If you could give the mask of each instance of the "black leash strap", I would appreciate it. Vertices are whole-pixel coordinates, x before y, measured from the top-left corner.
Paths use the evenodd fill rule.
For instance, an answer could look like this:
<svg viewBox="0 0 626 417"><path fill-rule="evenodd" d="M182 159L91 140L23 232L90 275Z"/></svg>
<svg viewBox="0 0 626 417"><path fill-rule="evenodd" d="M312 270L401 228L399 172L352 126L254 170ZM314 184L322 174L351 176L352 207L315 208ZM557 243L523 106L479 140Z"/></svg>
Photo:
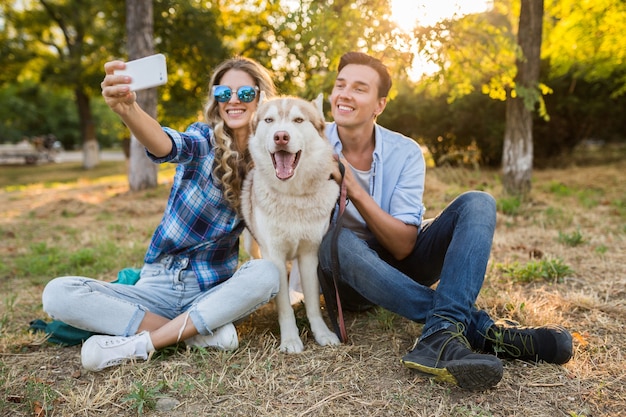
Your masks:
<svg viewBox="0 0 626 417"><path fill-rule="evenodd" d="M345 172L345 166L339 161L339 168L341 175L340 192L338 206L338 211L334 219L334 226L331 237L331 248L332 288L329 288L329 282L321 276L320 282L324 296L328 313L335 332L343 344L347 342L347 334L343 312L338 288L338 284L340 272L340 266L338 252L338 239L342 226L342 216L345 209L347 198L347 191L343 180Z"/></svg>

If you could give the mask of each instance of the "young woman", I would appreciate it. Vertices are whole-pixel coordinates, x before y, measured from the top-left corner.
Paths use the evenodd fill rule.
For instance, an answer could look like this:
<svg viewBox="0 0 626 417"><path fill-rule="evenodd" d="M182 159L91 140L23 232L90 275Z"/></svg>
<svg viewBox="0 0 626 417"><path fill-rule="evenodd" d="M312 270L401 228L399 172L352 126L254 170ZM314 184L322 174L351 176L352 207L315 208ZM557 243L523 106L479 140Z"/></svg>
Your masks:
<svg viewBox="0 0 626 417"><path fill-rule="evenodd" d="M81 362L87 370L98 371L131 359L147 359L151 352L183 340L189 345L232 350L238 348L238 338L233 322L249 314L274 296L279 290L278 270L269 260L253 260L238 268L238 238L244 226L239 215L241 186L251 160L247 151L250 121L257 107L260 93L270 97L275 94L275 88L267 70L255 61L238 57L226 61L216 68L209 85L210 92L204 112L206 123L193 123L183 133L162 126L138 106L135 93L129 90L130 77L113 72L125 68L125 62L113 61L105 64L105 77L101 85L104 98L109 107L118 114L132 133L146 148L148 156L157 163L172 162L177 164L176 173L164 215L153 236L145 257L139 281L134 286L115 284L78 276L59 277L49 282L42 293L43 308L51 317L78 328L101 334L89 338L82 346Z"/></svg>

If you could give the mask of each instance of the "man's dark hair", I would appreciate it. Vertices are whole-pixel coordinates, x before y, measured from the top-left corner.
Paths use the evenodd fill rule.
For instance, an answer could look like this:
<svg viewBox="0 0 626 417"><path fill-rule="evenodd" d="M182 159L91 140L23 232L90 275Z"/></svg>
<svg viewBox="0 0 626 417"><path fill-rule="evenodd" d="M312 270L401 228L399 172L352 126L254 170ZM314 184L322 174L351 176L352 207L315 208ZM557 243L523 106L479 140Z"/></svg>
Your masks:
<svg viewBox="0 0 626 417"><path fill-rule="evenodd" d="M338 73L347 65L352 64L369 66L378 73L380 81L378 87L378 91L379 97L387 97L392 84L391 78L387 68L380 60L366 54L359 52L348 52L341 57L338 68Z"/></svg>

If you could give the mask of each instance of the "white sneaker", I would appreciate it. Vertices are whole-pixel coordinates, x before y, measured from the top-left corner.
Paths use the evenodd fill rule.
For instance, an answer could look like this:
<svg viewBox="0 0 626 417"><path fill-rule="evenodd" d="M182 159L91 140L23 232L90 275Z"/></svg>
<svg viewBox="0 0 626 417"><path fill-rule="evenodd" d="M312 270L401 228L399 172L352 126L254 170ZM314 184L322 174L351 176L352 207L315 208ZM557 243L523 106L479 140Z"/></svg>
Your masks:
<svg viewBox="0 0 626 417"><path fill-rule="evenodd" d="M136 359L141 359L146 360L150 352L155 351L148 332L145 331L130 337L116 336L96 335L92 336L85 341L81 349L81 361L84 368L91 371L99 371L108 367L117 365L127 360Z"/></svg>
<svg viewBox="0 0 626 417"><path fill-rule="evenodd" d="M186 346L201 347L205 348L208 347L213 347L219 349L219 350L230 351L237 349L239 345L237 332L235 327L231 322L215 330L212 335L206 335L198 334L185 340Z"/></svg>

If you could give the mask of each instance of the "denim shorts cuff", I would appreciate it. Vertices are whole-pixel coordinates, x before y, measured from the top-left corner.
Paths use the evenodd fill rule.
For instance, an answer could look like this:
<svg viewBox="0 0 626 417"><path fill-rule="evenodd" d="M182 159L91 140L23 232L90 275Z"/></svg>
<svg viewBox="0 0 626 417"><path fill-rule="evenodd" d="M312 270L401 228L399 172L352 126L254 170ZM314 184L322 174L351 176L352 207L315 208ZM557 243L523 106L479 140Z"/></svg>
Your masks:
<svg viewBox="0 0 626 417"><path fill-rule="evenodd" d="M137 305L138 308L129 322L127 327L125 331L125 336L130 336L136 334L146 314L146 310L143 306Z"/></svg>
<svg viewBox="0 0 626 417"><path fill-rule="evenodd" d="M206 324L201 315L196 309L190 309L184 314L189 314L189 318L200 335L212 335L212 329L208 328L207 324Z"/></svg>

